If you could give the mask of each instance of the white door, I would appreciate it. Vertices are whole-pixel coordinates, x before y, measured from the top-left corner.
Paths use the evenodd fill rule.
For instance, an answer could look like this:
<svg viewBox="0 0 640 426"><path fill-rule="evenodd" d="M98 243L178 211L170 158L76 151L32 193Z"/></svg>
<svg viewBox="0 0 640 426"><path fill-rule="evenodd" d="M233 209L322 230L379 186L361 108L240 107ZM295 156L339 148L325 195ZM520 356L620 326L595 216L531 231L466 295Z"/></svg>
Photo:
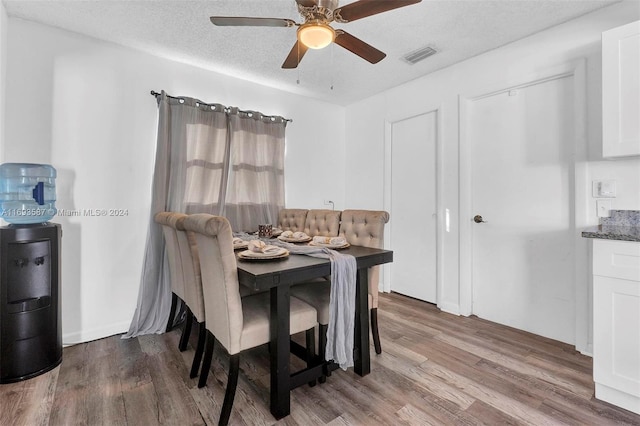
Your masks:
<svg viewBox="0 0 640 426"><path fill-rule="evenodd" d="M437 113L434 111L392 123L391 127L390 220L390 245L394 252L394 260L390 267L391 273L391 290L406 295L433 303L436 302L436 173Z"/></svg>
<svg viewBox="0 0 640 426"><path fill-rule="evenodd" d="M472 214L481 216L485 223L472 223L472 259L473 313L480 317L569 343L575 339L574 289L573 208L574 190L572 160L574 141L573 77L564 77L477 99L469 103L468 133L471 145L472 181Z"/></svg>

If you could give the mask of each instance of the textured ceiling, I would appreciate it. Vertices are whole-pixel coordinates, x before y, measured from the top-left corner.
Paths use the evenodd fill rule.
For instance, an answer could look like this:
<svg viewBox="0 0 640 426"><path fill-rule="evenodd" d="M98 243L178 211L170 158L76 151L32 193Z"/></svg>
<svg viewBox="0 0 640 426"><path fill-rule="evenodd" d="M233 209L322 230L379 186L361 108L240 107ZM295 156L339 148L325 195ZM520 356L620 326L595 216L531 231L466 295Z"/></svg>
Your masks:
<svg viewBox="0 0 640 426"><path fill-rule="evenodd" d="M424 0L420 3L345 24L333 23L334 27L343 29L386 53L387 57L375 66L336 45L319 51L309 50L297 70L282 70L281 65L296 40L296 28L214 27L208 19L213 15L287 18L301 22L294 0L233 0L197 1L183 0L163 1L105 0L65 1L3 0L10 17L19 17L127 46L146 52L291 92L342 105L358 100L574 18L599 8L615 3L620 0ZM409 65L401 59L405 54L426 46L434 47L438 53L415 65ZM340 1L342 7L352 1Z"/></svg>

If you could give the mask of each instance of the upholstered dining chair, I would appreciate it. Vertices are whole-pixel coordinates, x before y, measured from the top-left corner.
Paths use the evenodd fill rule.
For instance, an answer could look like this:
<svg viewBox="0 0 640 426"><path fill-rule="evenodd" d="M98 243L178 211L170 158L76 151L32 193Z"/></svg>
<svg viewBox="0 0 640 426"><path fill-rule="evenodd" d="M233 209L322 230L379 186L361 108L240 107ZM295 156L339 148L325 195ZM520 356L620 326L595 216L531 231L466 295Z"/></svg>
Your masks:
<svg viewBox="0 0 640 426"><path fill-rule="evenodd" d="M385 211L359 210L343 210L340 227L340 236L344 236L349 244L374 248L384 248L384 226L389 220L389 213ZM368 269L368 300L369 304L371 329L376 353L381 354L381 348L377 316L380 266L378 265Z"/></svg>
<svg viewBox="0 0 640 426"><path fill-rule="evenodd" d="M205 214L194 214L187 217L184 222L184 229L194 233L200 258L200 265L205 312L206 336L206 347L198 387L205 387L207 380L214 348L214 340L218 341L230 355L229 375L219 424L227 424L231 412L237 384L239 369L239 356L242 351L270 342L269 313L270 293L261 293L241 298L239 287L236 259L233 248L231 226L226 218ZM313 331L317 321L317 312L312 306L292 297L290 301L290 333L294 334L305 331L309 342L314 340Z"/></svg>
<svg viewBox="0 0 640 426"><path fill-rule="evenodd" d="M172 213L173 217L168 224L175 228L180 256L182 263L182 268L184 288L184 301L187 306L187 315L182 339L185 349L194 320L198 331L198 337L190 374L190 378L197 377L205 346L206 332L204 303L201 278L198 248L194 234L185 230L184 221L188 215L181 213ZM240 290L241 298L258 292L241 285Z"/></svg>
<svg viewBox="0 0 640 426"><path fill-rule="evenodd" d="M190 330L194 320L195 320L198 330L198 336L197 343L190 373L190 377L193 378L197 376L204 349L206 334L204 303L200 271L198 248L193 233L187 232L184 226L184 222L188 215L181 213L173 213L174 220L170 222L175 228L179 251L182 262L182 269L184 281L184 290L185 300L187 307L187 315L188 327L185 328Z"/></svg>
<svg viewBox="0 0 640 426"><path fill-rule="evenodd" d="M175 229L175 218L171 212L160 212L154 215L155 222L161 225L165 242L166 253L169 264L169 270L172 294L172 299L169 317L166 329L168 332L173 324L178 297L185 304L185 290L184 277L182 269L182 261L178 245L177 237ZM184 351L186 348L190 331L187 326L187 322L185 322L179 344L180 351Z"/></svg>
<svg viewBox="0 0 640 426"><path fill-rule="evenodd" d="M354 210L343 210L341 216L339 235L345 237L350 244L376 248L384 248L384 225L389 221L389 214L384 211ZM319 353L323 358L326 345L326 334L329 321L329 309L331 281L324 282L316 280L311 282L298 284L291 288L291 295L315 307L318 313L319 331L318 343ZM368 300L370 312L372 334L376 353L382 353L379 335L377 318L378 298L379 265L368 269Z"/></svg>
<svg viewBox="0 0 640 426"><path fill-rule="evenodd" d="M286 208L280 210L278 216L278 228L284 231L299 232L304 231L306 219L308 211L307 209L292 209Z"/></svg>
<svg viewBox="0 0 640 426"><path fill-rule="evenodd" d="M310 209L307 214L304 227L304 232L310 236L321 236L334 237L338 236L339 232L341 212L336 210L320 209Z"/></svg>

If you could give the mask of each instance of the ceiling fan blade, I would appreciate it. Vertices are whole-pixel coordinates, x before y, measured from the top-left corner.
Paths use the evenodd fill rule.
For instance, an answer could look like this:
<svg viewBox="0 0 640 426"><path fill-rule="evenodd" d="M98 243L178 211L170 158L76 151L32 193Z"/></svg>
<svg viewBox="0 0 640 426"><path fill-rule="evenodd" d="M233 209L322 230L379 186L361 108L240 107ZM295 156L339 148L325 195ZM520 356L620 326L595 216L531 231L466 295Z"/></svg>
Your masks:
<svg viewBox="0 0 640 426"><path fill-rule="evenodd" d="M266 18L244 17L233 17L213 16L209 18L213 24L217 26L251 26L274 27L290 27L296 24L293 20L281 18Z"/></svg>
<svg viewBox="0 0 640 426"><path fill-rule="evenodd" d="M421 0L360 0L355 2L334 10L334 19L338 22L351 22L359 19L377 14L398 8L407 6L421 2Z"/></svg>
<svg viewBox="0 0 640 426"><path fill-rule="evenodd" d="M350 34L345 32L342 30L338 30L335 40L335 43L339 45L364 59L373 64L376 64L386 57L386 54Z"/></svg>
<svg viewBox="0 0 640 426"><path fill-rule="evenodd" d="M297 67L308 49L309 48L302 43L297 40L295 44L289 54L283 63L282 68L287 69L293 69Z"/></svg>
<svg viewBox="0 0 640 426"><path fill-rule="evenodd" d="M312 7L318 4L316 0L295 0L297 1L295 2L304 7Z"/></svg>

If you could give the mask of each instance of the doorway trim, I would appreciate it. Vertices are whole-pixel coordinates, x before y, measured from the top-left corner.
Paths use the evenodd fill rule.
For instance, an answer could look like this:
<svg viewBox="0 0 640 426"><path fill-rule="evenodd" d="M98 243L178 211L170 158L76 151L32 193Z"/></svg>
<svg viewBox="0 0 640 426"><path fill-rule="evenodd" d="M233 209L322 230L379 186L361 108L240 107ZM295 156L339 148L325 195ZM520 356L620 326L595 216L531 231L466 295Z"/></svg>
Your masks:
<svg viewBox="0 0 640 426"><path fill-rule="evenodd" d="M429 108L424 108L412 113L389 117L385 121L383 187L383 208L392 215L391 209L392 175L392 158L393 124L419 116L432 113L436 114L435 164L436 172L436 179L435 183L436 197L435 203L436 219L436 305L445 311L441 304L443 289L443 261L442 257L443 249L443 232L445 221L445 215L442 206L443 180L443 149L442 145L443 119L443 107L440 105ZM383 265L383 286L382 290L387 293L391 292L391 274L390 269L393 265ZM393 230L390 222L385 228L385 248L390 249L390 243ZM453 308L457 311L457 307Z"/></svg>
<svg viewBox="0 0 640 426"><path fill-rule="evenodd" d="M573 212L572 223L575 236L573 245L574 253L574 290L575 336L576 348L583 353L589 353L592 339L590 303L591 288L584 290L585 283L590 283L588 272L588 248L587 243L578 230L587 226L588 193L587 138L586 59L580 59L555 67L546 69L519 80L509 80L475 92L459 95L459 204L460 208L459 225L460 272L459 293L460 314L469 316L473 313L473 283L472 176L471 169L472 163L469 130L469 115L472 102L486 97L568 77L573 77L574 115L574 129L573 152L570 167L571 182L574 186L574 196L571 208Z"/></svg>

